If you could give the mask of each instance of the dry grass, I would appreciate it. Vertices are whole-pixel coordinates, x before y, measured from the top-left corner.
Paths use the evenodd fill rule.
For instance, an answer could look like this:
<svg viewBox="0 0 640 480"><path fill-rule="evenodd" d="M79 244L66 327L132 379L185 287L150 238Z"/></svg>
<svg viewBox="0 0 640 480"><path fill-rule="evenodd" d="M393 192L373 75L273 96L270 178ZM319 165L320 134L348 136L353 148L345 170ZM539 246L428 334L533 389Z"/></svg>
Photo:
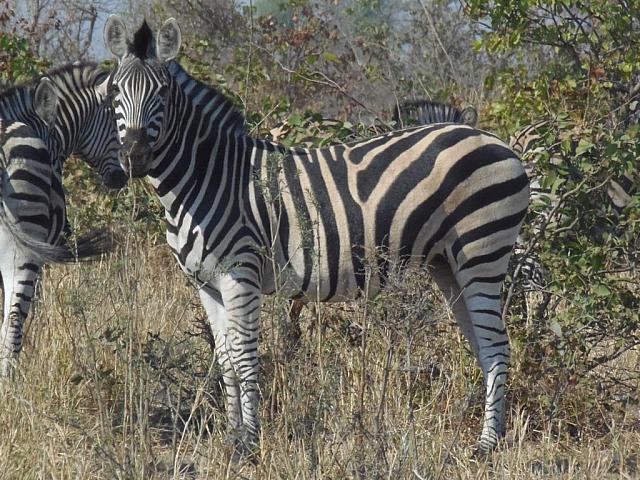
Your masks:
<svg viewBox="0 0 640 480"><path fill-rule="evenodd" d="M275 479L346 478L441 479L464 478L637 478L640 443L637 408L611 414L600 412L611 421L608 431L581 437L568 435L565 426L583 408L582 415L594 415L598 408L580 397L569 403L576 411L555 413L552 418L524 409L518 398L511 398L508 444L485 462L470 459L470 448L480 430L482 411L482 379L461 337L435 294L414 278L399 294L390 293L377 301L347 309L342 306L319 306L304 313L298 349L283 348L289 340L280 299L271 299L264 310L262 344L263 436L258 460L235 465L230 463L216 369L205 336L197 335L203 315L196 294L164 247L151 247L149 239L129 237L118 254L100 263L48 268L29 328L17 380L0 393L0 477L4 479L93 479L240 478ZM636 350L617 360L627 371L638 371L640 356ZM513 391L537 390L518 376L518 351L512 376Z"/></svg>

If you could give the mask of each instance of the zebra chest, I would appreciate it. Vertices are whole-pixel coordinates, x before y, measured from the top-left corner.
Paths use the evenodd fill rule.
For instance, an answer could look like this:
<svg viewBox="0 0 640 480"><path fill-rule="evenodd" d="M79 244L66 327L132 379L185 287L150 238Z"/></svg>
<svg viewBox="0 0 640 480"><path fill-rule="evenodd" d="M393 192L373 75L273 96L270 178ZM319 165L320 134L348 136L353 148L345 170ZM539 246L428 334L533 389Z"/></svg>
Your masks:
<svg viewBox="0 0 640 480"><path fill-rule="evenodd" d="M214 285L222 272L229 270L224 266L232 263L232 259L223 254L224 246L207 232L202 224L189 222L184 217L181 223L167 216L168 223L167 234L167 241L184 273L198 282Z"/></svg>

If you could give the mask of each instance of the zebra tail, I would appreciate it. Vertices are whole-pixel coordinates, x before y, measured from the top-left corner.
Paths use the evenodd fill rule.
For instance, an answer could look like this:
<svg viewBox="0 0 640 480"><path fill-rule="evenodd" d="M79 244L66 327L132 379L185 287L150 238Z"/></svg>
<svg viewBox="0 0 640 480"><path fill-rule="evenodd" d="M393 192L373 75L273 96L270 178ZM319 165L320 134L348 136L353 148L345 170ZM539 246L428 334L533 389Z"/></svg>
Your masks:
<svg viewBox="0 0 640 480"><path fill-rule="evenodd" d="M114 248L114 242L111 232L104 228L100 228L92 231L79 237L75 243L75 253L74 260L87 260L111 252Z"/></svg>

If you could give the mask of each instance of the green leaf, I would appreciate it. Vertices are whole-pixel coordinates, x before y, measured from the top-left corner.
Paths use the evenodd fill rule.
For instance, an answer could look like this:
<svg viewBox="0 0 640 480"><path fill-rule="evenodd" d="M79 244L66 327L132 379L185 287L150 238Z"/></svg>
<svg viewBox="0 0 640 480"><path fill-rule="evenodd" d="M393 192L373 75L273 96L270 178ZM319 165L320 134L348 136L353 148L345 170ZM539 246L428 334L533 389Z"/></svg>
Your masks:
<svg viewBox="0 0 640 480"><path fill-rule="evenodd" d="M595 145L587 140L585 139L580 139L580 140L576 149L576 155L581 155L586 152L592 149Z"/></svg>
<svg viewBox="0 0 640 480"><path fill-rule="evenodd" d="M323 55L324 59L327 61L336 63L337 61L338 63L338 57L334 54L330 52L324 52Z"/></svg>
<svg viewBox="0 0 640 480"><path fill-rule="evenodd" d="M302 121L302 119L300 115L296 113L294 113L290 115L288 119L288 123L293 126L297 126L301 125Z"/></svg>
<svg viewBox="0 0 640 480"><path fill-rule="evenodd" d="M611 291L607 286L603 284L600 284L595 287L594 292L596 296L602 297L606 297L611 295Z"/></svg>

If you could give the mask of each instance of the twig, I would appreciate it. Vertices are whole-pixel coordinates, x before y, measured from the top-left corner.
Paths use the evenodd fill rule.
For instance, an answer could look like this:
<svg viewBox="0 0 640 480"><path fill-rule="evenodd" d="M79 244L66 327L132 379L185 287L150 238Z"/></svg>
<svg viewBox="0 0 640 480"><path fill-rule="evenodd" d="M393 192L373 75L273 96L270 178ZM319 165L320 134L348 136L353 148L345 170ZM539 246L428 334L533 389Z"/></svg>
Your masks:
<svg viewBox="0 0 640 480"><path fill-rule="evenodd" d="M391 129L391 126L381 119L378 114L359 100L349 93L340 85L325 74L317 70L310 72L312 74L322 78L321 80L305 75L286 66L271 53L268 49L256 44L255 47L267 53L278 66L284 71L290 74L295 75L311 83L326 86L335 90L374 116L376 120L383 124L386 128Z"/></svg>
<svg viewBox="0 0 640 480"><path fill-rule="evenodd" d="M425 5L423 0L418 0L421 6L432 30L438 44L445 56L450 67L452 75L455 81L459 85L461 83L456 70L455 66L441 40L436 29L435 23L431 15L427 9Z"/></svg>

